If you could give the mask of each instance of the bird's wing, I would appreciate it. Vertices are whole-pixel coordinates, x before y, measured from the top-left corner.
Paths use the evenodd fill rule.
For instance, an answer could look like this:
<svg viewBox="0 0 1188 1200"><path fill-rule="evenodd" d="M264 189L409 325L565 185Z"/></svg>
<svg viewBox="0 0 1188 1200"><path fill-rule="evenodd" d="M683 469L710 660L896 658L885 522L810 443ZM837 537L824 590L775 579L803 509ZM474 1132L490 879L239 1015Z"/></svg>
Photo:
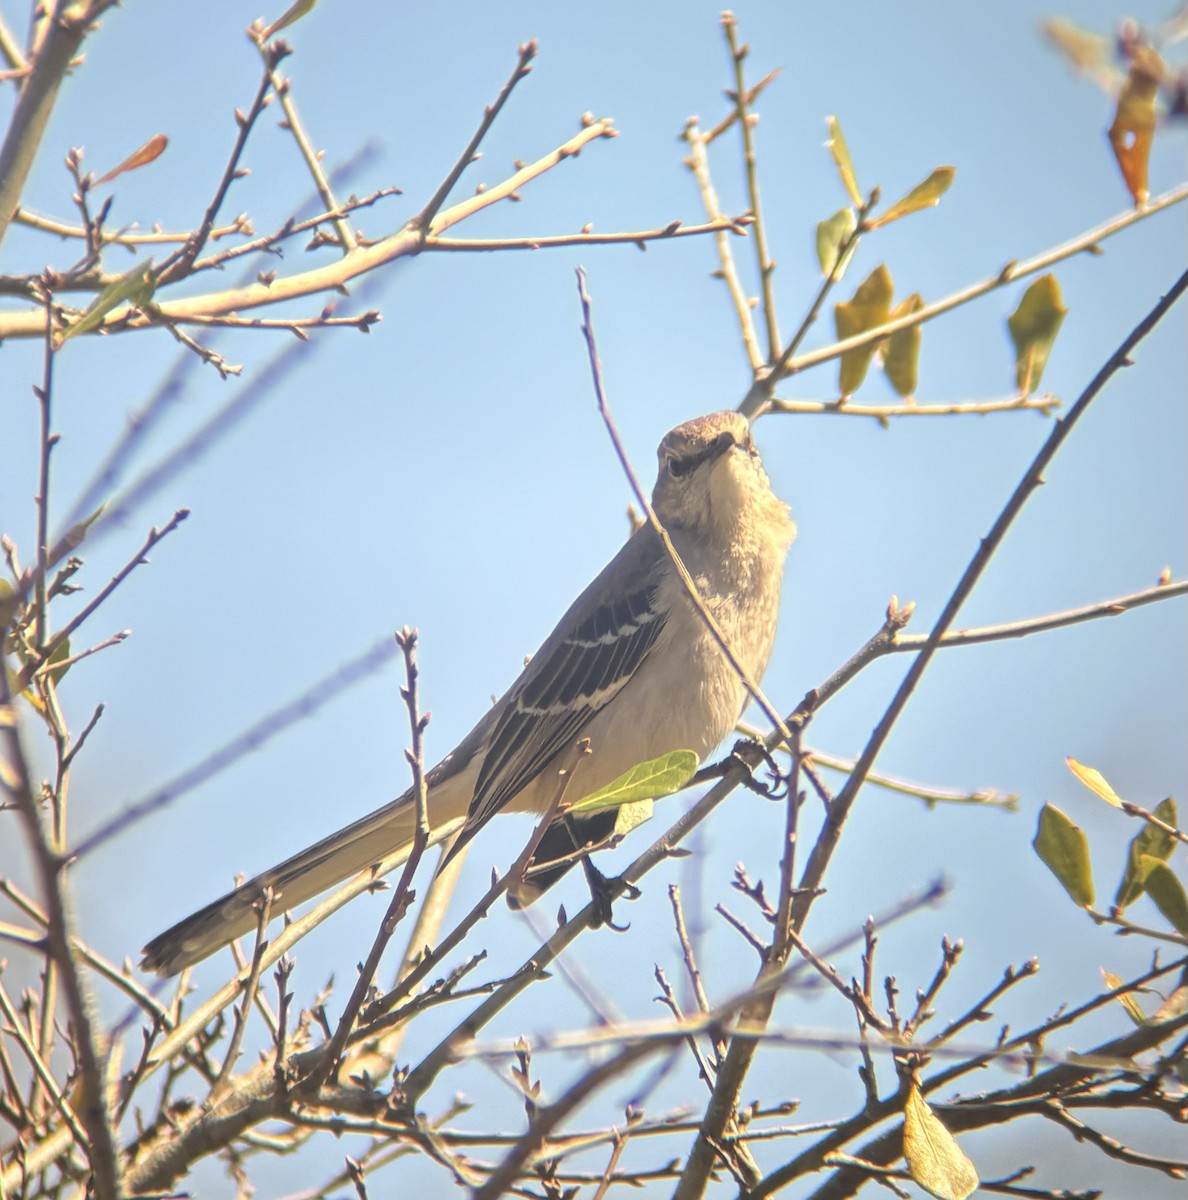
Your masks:
<svg viewBox="0 0 1188 1200"><path fill-rule="evenodd" d="M574 744L593 716L617 695L643 663L664 626L667 614L656 608L661 562L638 533L570 610L510 692L490 736L475 788L463 837L471 835L497 811L542 772L557 754Z"/></svg>

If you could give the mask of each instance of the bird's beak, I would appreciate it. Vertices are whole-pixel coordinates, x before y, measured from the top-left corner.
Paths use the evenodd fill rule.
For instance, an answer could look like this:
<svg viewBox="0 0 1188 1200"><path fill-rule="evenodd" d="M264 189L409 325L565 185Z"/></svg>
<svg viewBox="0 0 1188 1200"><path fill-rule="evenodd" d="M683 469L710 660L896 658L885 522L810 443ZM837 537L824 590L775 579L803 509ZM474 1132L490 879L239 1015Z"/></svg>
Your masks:
<svg viewBox="0 0 1188 1200"><path fill-rule="evenodd" d="M709 448L706 456L709 461L713 461L720 457L736 444L734 435L730 432L720 433Z"/></svg>

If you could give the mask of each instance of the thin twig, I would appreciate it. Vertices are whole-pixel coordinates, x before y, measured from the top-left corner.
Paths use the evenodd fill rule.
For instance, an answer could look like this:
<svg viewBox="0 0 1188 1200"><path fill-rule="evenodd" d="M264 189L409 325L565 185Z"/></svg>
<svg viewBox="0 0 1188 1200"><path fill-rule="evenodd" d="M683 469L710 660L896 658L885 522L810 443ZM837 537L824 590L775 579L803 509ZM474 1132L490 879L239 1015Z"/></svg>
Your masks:
<svg viewBox="0 0 1188 1200"><path fill-rule="evenodd" d="M156 286L165 286L187 275L190 268L207 243L219 211L233 182L240 177L239 163L251 133L269 101L272 84L272 72L284 56L283 52L273 46L264 55L264 71L255 96L246 114L236 112L238 132L232 151L212 198L197 229L180 249L165 259L156 272Z"/></svg>
<svg viewBox="0 0 1188 1200"><path fill-rule="evenodd" d="M989 534L983 538L931 631L859 757L855 769L838 794L801 876L802 902L798 907L797 928L802 927L858 792L895 723L957 615L1032 492L1040 485L1042 474L1097 395L1129 359L1130 354L1178 300L1188 286L1188 272L1184 273L1123 341L1090 382L1062 421L1055 425L996 520Z"/></svg>
<svg viewBox="0 0 1188 1200"><path fill-rule="evenodd" d="M6 667L0 670L0 786L12 797L24 828L35 877L42 892L48 918L47 951L56 964L71 1021L82 1090L76 1108L87 1134L87 1152L98 1200L116 1200L123 1195L120 1160L111 1123L92 1002L71 949L73 924L63 870L64 860L51 848L29 780L27 762L20 739Z"/></svg>
<svg viewBox="0 0 1188 1200"><path fill-rule="evenodd" d="M671 986L662 968L656 963L653 974L661 990L661 996L656 999L669 1009L676 1021L683 1022L685 1018ZM706 1058L695 1035L691 1035L685 1040L698 1070L698 1076L708 1087L712 1087L714 1068Z"/></svg>
<svg viewBox="0 0 1188 1200"><path fill-rule="evenodd" d="M1149 1155L1132 1150L1116 1139L1093 1128L1075 1117L1058 1100L1050 1100L1041 1110L1043 1115L1068 1131L1079 1142L1087 1142L1095 1146L1108 1157L1129 1164L1159 1171L1175 1179L1182 1180L1188 1177L1188 1161Z"/></svg>
<svg viewBox="0 0 1188 1200"><path fill-rule="evenodd" d="M979 415L1026 411L1049 415L1060 407L1060 400L1047 393L1039 395L1013 396L1000 399L926 404L917 403L881 404L855 403L851 397L841 397L835 400L786 399L774 396L764 399L765 413L796 414L822 414L874 419L886 427L890 420L898 418Z"/></svg>
<svg viewBox="0 0 1188 1200"><path fill-rule="evenodd" d="M298 721L312 715L337 696L377 670L391 658L394 651L390 642L383 640L358 657L340 666L296 698L261 719L211 754L143 798L128 805L82 840L71 853L72 862L82 858L141 820L167 806L229 767L247 754L254 751Z"/></svg>
<svg viewBox="0 0 1188 1200"><path fill-rule="evenodd" d="M592 302L586 287L585 271L580 266L576 271L583 314L583 332L587 345L592 378L600 413L636 499L664 547L691 601L734 672L776 730L786 739L791 735L782 718L736 655L717 621L706 605L693 579L654 510L629 462L606 398L592 320Z"/></svg>
<svg viewBox="0 0 1188 1200"><path fill-rule="evenodd" d="M277 69L280 59L270 49L263 38L256 38L257 47L270 77L273 93L277 96L285 116L284 126L292 135L325 208L332 211L340 208L322 166L319 154L313 149L296 109L292 95L291 80L281 77ZM354 232L344 217L335 217L332 222L343 252L348 253L355 248L357 241Z"/></svg>
<svg viewBox="0 0 1188 1200"><path fill-rule="evenodd" d="M250 1013L258 990L262 967L262 957L266 944L266 932L271 915L274 896L271 886L265 888L256 905L258 913L256 931L250 970L244 985L242 1002L236 1011L233 1029L229 1045L211 1090L208 1102L213 1106L229 1086L230 1074L239 1056Z"/></svg>
<svg viewBox="0 0 1188 1200"><path fill-rule="evenodd" d="M1123 800L1121 806L1124 812L1129 816L1140 818L1175 840L1188 845L1188 834L1182 829L1170 824L1151 811L1129 801Z"/></svg>
<svg viewBox="0 0 1188 1200"><path fill-rule="evenodd" d="M519 46L517 64L493 103L486 107L481 121L467 146L426 204L409 224L424 235L432 231L436 216L467 167L474 161L478 148L517 84L531 72L530 64L537 52L538 44L534 39Z"/></svg>
<svg viewBox="0 0 1188 1200"><path fill-rule="evenodd" d="M465 239L430 236L426 241L424 249L428 251L458 252L475 251L488 252L506 250L531 250L579 245L633 244L643 249L645 243L713 233L745 236L749 218L724 216L705 223L688 225L675 221L665 226L647 230L618 232L605 234L583 232L576 234L518 238Z"/></svg>
<svg viewBox="0 0 1188 1200"><path fill-rule="evenodd" d="M324 1069L302 1082L303 1089L311 1093L337 1069L349 1036L369 991L381 958L397 926L415 897L411 887L413 878L430 841L427 788L424 774L423 737L429 718L420 713L418 691L419 669L416 659L417 632L406 626L394 637L403 654L407 682L400 692L407 709L411 733L411 749L405 751L412 775L412 791L416 817L413 841L400 878L365 962L360 968L358 978L326 1051Z"/></svg>
<svg viewBox="0 0 1188 1200"><path fill-rule="evenodd" d="M1133 223L1188 199L1188 183L1181 184L1153 200L1145 208L1128 210L1054 248L1027 259L1009 262L989 277L924 307L916 312L798 357L792 357L786 364L783 376L787 377L888 337L892 334L923 323L993 291L1081 253L1094 251L1102 240L1127 228Z"/></svg>
<svg viewBox="0 0 1188 1200"><path fill-rule="evenodd" d="M753 376L762 370L764 362L755 328L753 313L738 275L734 260L732 247L724 232L720 232L714 237L720 264L716 274L725 283L733 305L743 341L744 350ZM702 134L696 120L692 119L686 124L683 136L690 147L690 155L684 164L690 169L698 183L706 211L712 221L723 220L723 215L718 197L712 181L706 150L710 135Z"/></svg>
<svg viewBox="0 0 1188 1200"><path fill-rule="evenodd" d="M532 163L518 168L514 174L500 183L489 187L437 214L433 219L424 238L418 245L418 250L424 248L428 238L440 235L443 231L502 200L517 197L523 186L567 159L576 157L586 145L603 138L614 138L618 136L611 120L606 118L592 119L584 122L579 132L553 151Z"/></svg>
<svg viewBox="0 0 1188 1200"><path fill-rule="evenodd" d="M721 21L731 56L735 82L733 97L739 125L744 155L744 172L750 209L754 218L755 246L762 298L761 306L767 331L768 347L766 362L773 360L781 343L778 329L773 281L775 265L769 254L761 207L757 162L754 144L753 122L748 103L749 94L745 84L743 65L749 50L747 45L739 46L736 37L736 21L732 13L724 12Z"/></svg>
<svg viewBox="0 0 1188 1200"><path fill-rule="evenodd" d="M788 364L810 329L815 323L827 296L840 279L849 260L856 250L864 230L863 219L876 201L873 191L864 204L858 209L855 226L835 248L833 263L818 288L815 296L796 331L777 358L773 349L770 366L756 377L737 410L750 418L767 410L776 386L787 373Z"/></svg>
<svg viewBox="0 0 1188 1200"><path fill-rule="evenodd" d="M180 526L190 516L190 510L184 508L176 511L168 523L159 530L154 526L138 550L82 610L77 614L46 644L38 660L26 666L18 678L21 690L26 685L38 668L49 661L58 648L64 644L97 610L136 568L147 563L147 554L161 541ZM38 570L38 578L44 579L44 567Z"/></svg>
<svg viewBox="0 0 1188 1200"><path fill-rule="evenodd" d="M1105 617L1116 616L1151 603L1188 595L1188 580L1158 584L1142 590L1069 610L1002 624L947 632L939 641L942 648L999 641L1022 637ZM919 651L928 640L928 635L900 635L889 649L890 653Z"/></svg>

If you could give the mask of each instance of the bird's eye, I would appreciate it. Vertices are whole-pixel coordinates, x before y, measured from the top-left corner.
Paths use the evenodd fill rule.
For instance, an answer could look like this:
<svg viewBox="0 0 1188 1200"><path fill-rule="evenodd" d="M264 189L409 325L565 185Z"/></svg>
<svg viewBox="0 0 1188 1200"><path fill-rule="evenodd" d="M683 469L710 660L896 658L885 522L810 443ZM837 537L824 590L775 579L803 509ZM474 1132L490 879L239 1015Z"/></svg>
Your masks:
<svg viewBox="0 0 1188 1200"><path fill-rule="evenodd" d="M683 460L674 455L669 455L667 462L668 468L671 475L678 478L688 474L695 460Z"/></svg>

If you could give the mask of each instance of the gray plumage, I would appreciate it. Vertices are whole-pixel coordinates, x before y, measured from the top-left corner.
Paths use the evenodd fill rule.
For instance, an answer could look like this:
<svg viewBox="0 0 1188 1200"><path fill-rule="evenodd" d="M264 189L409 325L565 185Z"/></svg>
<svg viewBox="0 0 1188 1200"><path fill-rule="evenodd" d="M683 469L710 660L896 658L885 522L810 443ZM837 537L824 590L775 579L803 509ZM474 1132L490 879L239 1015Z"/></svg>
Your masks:
<svg viewBox="0 0 1188 1200"><path fill-rule="evenodd" d="M655 531L648 524L639 529L576 600L509 690L449 755L427 775L429 815L434 843L457 834L461 846L499 810L546 812L556 793L558 766L579 738L590 738L591 751L575 772L571 799L595 791L635 765L675 749L691 749L704 759L729 733L747 702L747 691L696 611ZM787 506L772 493L743 416L725 411L690 421L671 431L661 443L653 507L741 664L758 680L766 667L774 639L784 561L795 531ZM170 975L200 960L257 925L253 906L266 886L274 889L273 913L284 912L381 861L389 871L408 855L416 819L410 792L231 891L152 940L144 950L144 968Z"/></svg>

